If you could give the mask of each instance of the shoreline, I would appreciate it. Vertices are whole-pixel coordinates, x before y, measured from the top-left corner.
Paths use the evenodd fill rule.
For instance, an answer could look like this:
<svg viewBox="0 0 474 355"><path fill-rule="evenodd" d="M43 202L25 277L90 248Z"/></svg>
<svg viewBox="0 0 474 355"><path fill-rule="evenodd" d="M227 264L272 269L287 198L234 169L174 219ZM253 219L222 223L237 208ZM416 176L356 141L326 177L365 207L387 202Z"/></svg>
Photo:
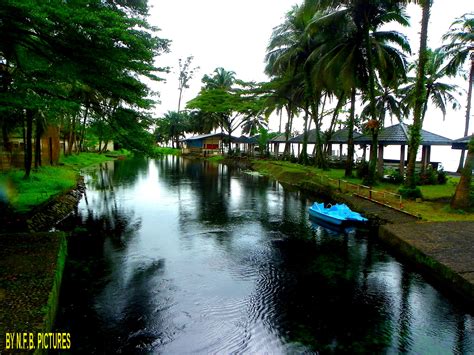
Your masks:
<svg viewBox="0 0 474 355"><path fill-rule="evenodd" d="M281 183L313 193L320 194L337 202L346 203L351 209L364 214L369 218L370 227L376 231L377 238L385 244L391 250L414 266L423 274L434 281L443 291L447 291L467 306L470 311L474 311L474 222L463 221L430 222L422 221L418 218L362 198L337 191L337 189L330 186L319 184L315 181L311 184L306 181L301 182L301 172L279 174L268 170L263 171L257 164L249 162L247 168L263 173L273 178ZM229 163L224 160L224 164Z"/></svg>

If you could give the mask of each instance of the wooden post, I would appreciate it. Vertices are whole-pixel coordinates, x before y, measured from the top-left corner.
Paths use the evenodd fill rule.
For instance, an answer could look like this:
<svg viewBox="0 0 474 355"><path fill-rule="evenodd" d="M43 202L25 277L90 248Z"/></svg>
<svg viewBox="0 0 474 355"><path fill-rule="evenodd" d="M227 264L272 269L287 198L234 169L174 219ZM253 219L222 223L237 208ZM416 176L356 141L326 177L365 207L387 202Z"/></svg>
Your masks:
<svg viewBox="0 0 474 355"><path fill-rule="evenodd" d="M403 175L404 177L404 173L405 157L405 146L406 145L402 144L400 150L400 160L399 171L402 177Z"/></svg>
<svg viewBox="0 0 474 355"><path fill-rule="evenodd" d="M431 162L431 158L430 160L431 152L431 146L427 146L426 161L427 167Z"/></svg>
<svg viewBox="0 0 474 355"><path fill-rule="evenodd" d="M421 171L425 171L426 169L426 145L423 145L421 149Z"/></svg>

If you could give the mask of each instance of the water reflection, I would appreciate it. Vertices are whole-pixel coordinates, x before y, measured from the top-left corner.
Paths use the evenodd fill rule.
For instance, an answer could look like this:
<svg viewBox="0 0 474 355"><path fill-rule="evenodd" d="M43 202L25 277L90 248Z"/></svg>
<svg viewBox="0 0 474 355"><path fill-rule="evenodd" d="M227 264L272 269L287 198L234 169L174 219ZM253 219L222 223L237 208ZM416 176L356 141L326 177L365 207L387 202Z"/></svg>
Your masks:
<svg viewBox="0 0 474 355"><path fill-rule="evenodd" d="M229 353L234 352L264 353L339 352L467 353L474 351L472 316L441 295L410 268L398 262L365 233L358 231L333 231L308 221L307 208L312 202L303 193L291 192L267 178L244 173L225 166L173 157L157 160L138 159L111 163L89 172L87 201L82 200L76 215L66 221L75 232L70 242L70 255L64 280L58 329L71 331L75 351L87 352Z"/></svg>

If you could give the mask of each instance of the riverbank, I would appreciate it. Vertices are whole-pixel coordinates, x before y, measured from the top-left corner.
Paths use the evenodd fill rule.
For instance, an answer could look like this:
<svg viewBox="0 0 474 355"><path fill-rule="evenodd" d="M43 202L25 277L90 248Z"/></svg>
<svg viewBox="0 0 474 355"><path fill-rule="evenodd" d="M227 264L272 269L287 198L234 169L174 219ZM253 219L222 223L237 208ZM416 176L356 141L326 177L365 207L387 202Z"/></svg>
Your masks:
<svg viewBox="0 0 474 355"><path fill-rule="evenodd" d="M40 233L32 234L0 234L0 353L6 349L6 333L34 333L35 344L39 333L51 332L57 310L59 293L67 251L67 242L64 233ZM24 348L24 352L30 348Z"/></svg>
<svg viewBox="0 0 474 355"><path fill-rule="evenodd" d="M20 170L13 170L6 172L0 173L0 189L5 200L0 202L7 203L12 212L19 214L25 214L57 196L73 188L77 183L80 169L107 161L114 160L118 155L107 155L95 153L80 153L61 158L60 164L56 166L47 166L41 167L36 171L32 170L29 179L24 180L24 171Z"/></svg>
<svg viewBox="0 0 474 355"><path fill-rule="evenodd" d="M347 204L353 209L362 213L370 219L371 226L377 230L378 237L396 253L405 258L426 275L436 281L441 287L458 296L470 309L474 309L474 214L461 215L461 221L458 214L444 212L446 221L438 222L428 222L431 216L425 213L421 215L425 221L421 221L414 215L397 210L348 193L342 193L332 186L321 184L310 170L304 170L297 166L283 166L277 162L253 160L250 165L252 169L270 176L283 183L319 194L338 202L343 202ZM425 207L424 211L430 210Z"/></svg>

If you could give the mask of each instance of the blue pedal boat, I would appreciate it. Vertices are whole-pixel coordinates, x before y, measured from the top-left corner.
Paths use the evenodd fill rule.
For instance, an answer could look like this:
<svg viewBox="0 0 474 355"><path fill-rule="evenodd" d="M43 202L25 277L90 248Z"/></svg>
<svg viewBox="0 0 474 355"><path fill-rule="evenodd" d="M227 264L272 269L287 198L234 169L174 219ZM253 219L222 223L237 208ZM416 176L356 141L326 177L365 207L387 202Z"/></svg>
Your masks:
<svg viewBox="0 0 474 355"><path fill-rule="evenodd" d="M328 205L328 207L324 207L324 203L319 203L315 202L309 209L309 215L312 217L334 225L351 224L365 223L369 220L360 214L351 210L348 206L344 204Z"/></svg>

